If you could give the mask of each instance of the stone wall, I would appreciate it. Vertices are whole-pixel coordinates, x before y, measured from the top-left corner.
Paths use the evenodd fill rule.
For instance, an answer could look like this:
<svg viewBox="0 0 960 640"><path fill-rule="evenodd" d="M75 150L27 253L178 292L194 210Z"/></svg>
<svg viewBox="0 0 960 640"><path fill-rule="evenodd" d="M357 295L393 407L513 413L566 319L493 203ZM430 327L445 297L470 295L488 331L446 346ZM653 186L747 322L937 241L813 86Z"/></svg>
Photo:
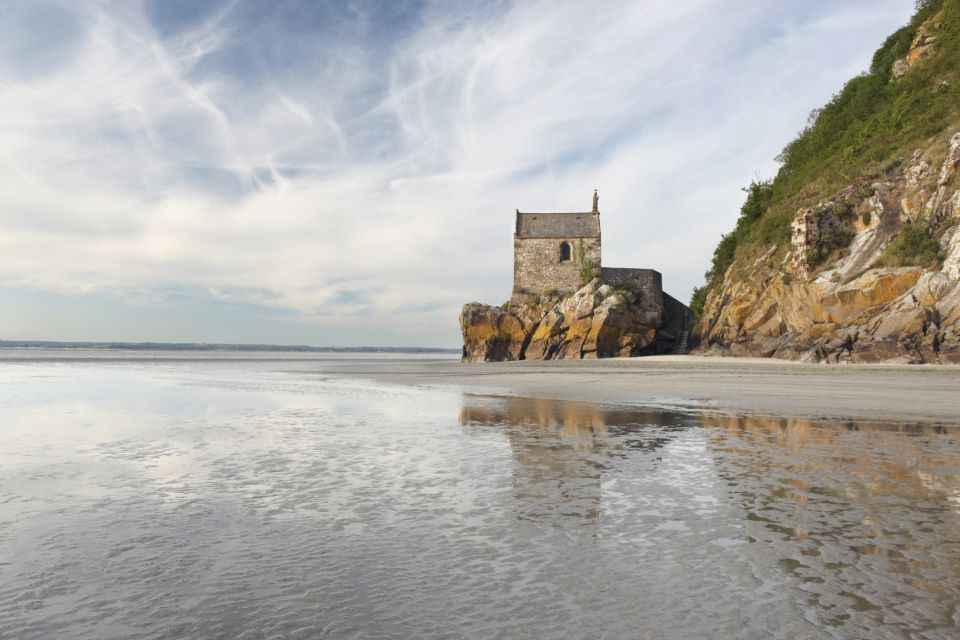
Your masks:
<svg viewBox="0 0 960 640"><path fill-rule="evenodd" d="M578 255L581 238L514 238L514 292L538 294L552 289L562 292L574 292L582 286L581 267ZM593 262L595 275L600 273L601 259L601 247L599 238L582 238L585 260ZM570 245L571 259L567 261L561 261L561 245L564 241Z"/></svg>
<svg viewBox="0 0 960 640"><path fill-rule="evenodd" d="M604 267L601 271L601 277L604 282L616 288L623 288L632 286L662 305L662 277L660 273L651 269L616 268Z"/></svg>
<svg viewBox="0 0 960 640"><path fill-rule="evenodd" d="M804 208L799 210L792 223L791 250L788 261L788 269L796 281L801 282L807 281L811 277L819 262L833 250L849 244L849 239L844 241L847 224L835 214L836 203L828 201L819 204L817 208ZM861 268L868 266L864 264Z"/></svg>
<svg viewBox="0 0 960 640"><path fill-rule="evenodd" d="M791 252L789 260L791 274L799 281L805 281L809 279L811 266L819 252L820 234L819 221L812 207L799 210L791 224L792 231L791 242Z"/></svg>
<svg viewBox="0 0 960 640"><path fill-rule="evenodd" d="M657 349L659 353L668 353L676 343L688 326L688 321L692 320L692 313L688 306L666 293L662 293L662 300L667 320L658 334L658 343L663 342L666 346ZM698 345L700 341L694 340L691 335L688 339L688 347L692 348Z"/></svg>

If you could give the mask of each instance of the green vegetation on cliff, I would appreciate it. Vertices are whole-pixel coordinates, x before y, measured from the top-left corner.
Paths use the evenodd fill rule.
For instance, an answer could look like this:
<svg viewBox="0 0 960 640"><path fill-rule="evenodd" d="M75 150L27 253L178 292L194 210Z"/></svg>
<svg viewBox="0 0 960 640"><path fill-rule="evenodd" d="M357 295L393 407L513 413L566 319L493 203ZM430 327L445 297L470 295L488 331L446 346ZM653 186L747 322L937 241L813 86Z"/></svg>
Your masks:
<svg viewBox="0 0 960 640"><path fill-rule="evenodd" d="M812 113L805 128L780 154L781 167L773 180L752 183L746 190L747 198L734 231L723 236L714 253L711 269L705 274L706 283L695 291L690 305L699 316L708 293L736 258L748 260L775 245L786 249L790 240L790 223L799 207L810 206L865 177L872 178L890 174L918 147L960 122L960 0L920 0L911 22L888 38L874 56L869 71L852 79L826 106ZM916 61L902 77L895 77L894 68L898 61L906 59L919 33L925 34L932 45L932 55ZM915 243L904 247L902 256L916 250L928 258L924 249ZM923 240L910 237L904 243Z"/></svg>
<svg viewBox="0 0 960 640"><path fill-rule="evenodd" d="M873 266L887 266L891 267L910 266L920 266L930 269L940 269L943 262L943 255L940 244L932 238L922 225L912 224L903 229L895 242L888 246L881 258L875 262Z"/></svg>
<svg viewBox="0 0 960 640"><path fill-rule="evenodd" d="M700 317L709 288L716 279L721 278L734 259L738 245L751 234L754 226L762 217L770 205L773 194L773 181L754 181L747 187L743 189L747 194L746 200L741 209L741 213L734 230L728 234L723 235L720 242L714 251L710 270L705 273L706 284L702 287L695 288L690 306L696 316Z"/></svg>

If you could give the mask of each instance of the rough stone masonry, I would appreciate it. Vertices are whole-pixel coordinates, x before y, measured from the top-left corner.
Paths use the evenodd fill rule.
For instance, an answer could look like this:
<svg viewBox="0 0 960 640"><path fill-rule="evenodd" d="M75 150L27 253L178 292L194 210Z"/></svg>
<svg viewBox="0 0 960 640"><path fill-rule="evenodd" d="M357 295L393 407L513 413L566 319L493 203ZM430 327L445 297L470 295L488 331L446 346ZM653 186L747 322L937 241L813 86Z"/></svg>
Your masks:
<svg viewBox="0 0 960 640"><path fill-rule="evenodd" d="M595 277L615 288L631 288L644 295L647 300L663 305L662 282L661 273L651 269L619 268L602 267L599 197L595 190L592 212L522 212L517 209L514 239L514 271L513 300L518 301L529 295L541 295L546 292L573 293Z"/></svg>

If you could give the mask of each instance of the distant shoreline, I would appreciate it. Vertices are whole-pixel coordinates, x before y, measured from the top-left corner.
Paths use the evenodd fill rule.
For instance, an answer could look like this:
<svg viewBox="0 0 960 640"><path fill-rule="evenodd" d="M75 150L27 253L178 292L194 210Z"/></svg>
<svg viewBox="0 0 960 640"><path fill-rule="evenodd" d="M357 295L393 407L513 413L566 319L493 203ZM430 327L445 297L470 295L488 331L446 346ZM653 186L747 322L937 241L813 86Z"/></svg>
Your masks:
<svg viewBox="0 0 960 640"><path fill-rule="evenodd" d="M420 354L441 353L460 354L460 348L406 347L383 347L367 346L345 347L294 345L217 343L175 343L153 342L107 342L85 341L16 341L0 340L0 349L49 349L94 350L161 351L208 351L212 352L229 351L252 352L292 352L315 353L401 353Z"/></svg>

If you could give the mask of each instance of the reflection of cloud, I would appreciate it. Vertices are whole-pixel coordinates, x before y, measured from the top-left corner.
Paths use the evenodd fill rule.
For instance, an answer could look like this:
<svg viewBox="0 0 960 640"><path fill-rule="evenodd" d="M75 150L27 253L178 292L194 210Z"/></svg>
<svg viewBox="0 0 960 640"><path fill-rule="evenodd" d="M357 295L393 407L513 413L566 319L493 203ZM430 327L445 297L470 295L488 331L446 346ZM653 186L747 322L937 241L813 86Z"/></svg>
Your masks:
<svg viewBox="0 0 960 640"><path fill-rule="evenodd" d="M738 190L759 168L769 174L772 158L808 111L865 64L867 52L908 12L910 0L855 1L867 9L856 22L830 19L851 14L826 1L769 5L719 2L682 3L659 1L643 3L559 3L384 5L279 2L274 12L257 3L14 3L0 20L0 230L0 285L66 293L142 291L147 288L222 291L242 302L295 311L307 317L372 318L371 331L386 323L412 335L451 341L457 310L464 299L503 300L509 289L509 212L516 207L570 208L585 202L596 185L607 193L606 224L621 231L606 244L611 261L657 265L666 272L679 296L699 277L716 237L736 218ZM689 230L683 253L656 238L663 210ZM643 228L649 244L636 248L633 231ZM345 274L356 280L349 292L336 283ZM357 304L350 295L369 295L370 304ZM822 68L836 69L843 76L823 77Z"/></svg>

